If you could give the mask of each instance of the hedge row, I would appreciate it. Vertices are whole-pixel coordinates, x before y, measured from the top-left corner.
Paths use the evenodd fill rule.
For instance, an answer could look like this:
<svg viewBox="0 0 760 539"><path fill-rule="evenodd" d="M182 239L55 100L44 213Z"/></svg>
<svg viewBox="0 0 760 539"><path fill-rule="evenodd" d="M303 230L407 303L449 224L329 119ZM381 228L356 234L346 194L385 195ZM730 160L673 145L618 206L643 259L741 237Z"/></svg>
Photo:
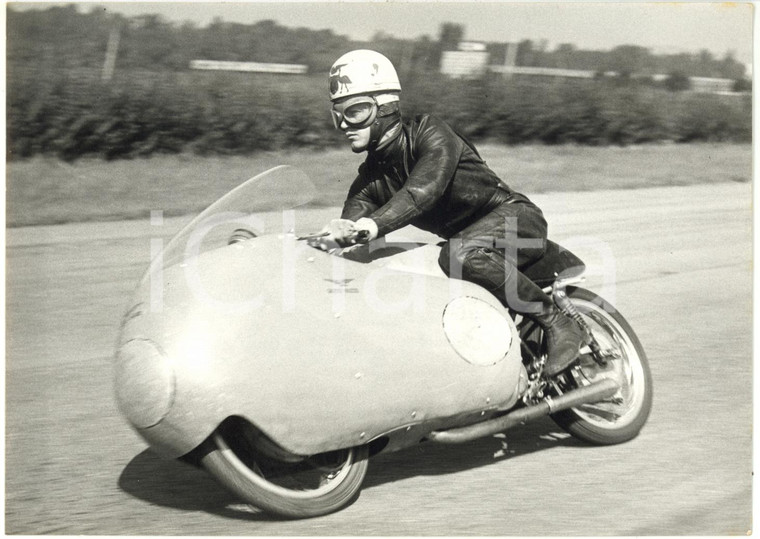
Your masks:
<svg viewBox="0 0 760 539"><path fill-rule="evenodd" d="M203 72L166 73L144 72L122 72L109 82L101 82L98 72L43 71L9 66L7 82L7 159L51 154L70 161L82 156L98 156L109 159L145 156L156 153L243 154L294 147L323 147L343 143L343 138L334 131L329 117L325 77ZM751 140L751 98L747 96L726 96L672 92L644 87L621 87L602 80L585 81L486 78L467 81L430 76L404 81L403 112L408 115L426 112L436 112L474 140L488 139L509 144L529 143L628 144L662 141L722 141L745 142Z"/></svg>
<svg viewBox="0 0 760 539"><path fill-rule="evenodd" d="M474 138L487 138L510 144L540 142L548 144L571 143L590 145L620 145L666 141L682 142L701 141L751 142L751 95L719 95L684 92L671 92L642 85L620 86L615 81L597 80L515 80L507 83L501 78L495 77L474 81L450 81L446 87L445 100L426 102L429 96L441 94L438 86L423 83L407 101L416 109L433 109Z"/></svg>

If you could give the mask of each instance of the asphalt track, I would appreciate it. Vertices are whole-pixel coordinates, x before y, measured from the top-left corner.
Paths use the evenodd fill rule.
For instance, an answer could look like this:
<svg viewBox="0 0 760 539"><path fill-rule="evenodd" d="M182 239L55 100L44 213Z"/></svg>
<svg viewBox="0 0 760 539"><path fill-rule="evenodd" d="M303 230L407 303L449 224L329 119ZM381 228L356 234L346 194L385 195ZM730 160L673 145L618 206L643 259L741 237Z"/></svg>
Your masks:
<svg viewBox="0 0 760 539"><path fill-rule="evenodd" d="M6 491L5 532L9 534L108 535L743 535L752 529L752 300L751 185L735 184L535 196L549 219L551 236L588 259L597 291L610 296L636 329L648 353L655 382L655 402L650 420L636 440L616 447L593 447L573 440L547 419L508 431L506 438L490 437L461 446L425 445L373 458L362 494L354 504L337 514L303 521L280 521L242 504L201 470L155 456L121 418L112 395L111 359L119 318L135 282L148 262L151 237L169 237L181 220L154 227L148 222L96 223L8 230L7 239Z"/></svg>

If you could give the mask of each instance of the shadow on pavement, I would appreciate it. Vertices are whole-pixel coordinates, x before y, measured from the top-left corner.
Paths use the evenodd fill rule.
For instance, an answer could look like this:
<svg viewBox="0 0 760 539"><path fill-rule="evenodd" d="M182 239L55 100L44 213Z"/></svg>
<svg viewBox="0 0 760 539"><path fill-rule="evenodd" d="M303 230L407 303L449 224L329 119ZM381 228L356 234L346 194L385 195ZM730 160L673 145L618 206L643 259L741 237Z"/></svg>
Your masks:
<svg viewBox="0 0 760 539"><path fill-rule="evenodd" d="M583 447L585 444L566 433L547 417L532 422L526 425L508 430L505 434L488 437L461 444L449 445L427 442L397 452L382 454L372 458L364 488L368 488L417 476L450 474L493 464L505 460L514 460L514 466L520 466L518 457L560 446Z"/></svg>
<svg viewBox="0 0 760 539"><path fill-rule="evenodd" d="M506 459L513 460L525 455L559 446L580 446L584 444L567 435L547 417L507 432L506 437L489 437L459 445L445 445L428 442L393 453L381 454L372 458L363 488L370 488L417 476L449 474L489 465ZM188 511L202 511L228 518L257 521L275 521L282 520L260 511L245 503L219 484L203 470L177 460L165 459L147 449L130 460L120 476L118 483L122 490L134 497L155 505Z"/></svg>
<svg viewBox="0 0 760 539"><path fill-rule="evenodd" d="M117 484L123 491L134 497L155 505L188 511L202 511L228 518L261 521L274 521L278 520L246 504L219 484L203 470L177 460L163 458L147 449L130 460L120 476Z"/></svg>

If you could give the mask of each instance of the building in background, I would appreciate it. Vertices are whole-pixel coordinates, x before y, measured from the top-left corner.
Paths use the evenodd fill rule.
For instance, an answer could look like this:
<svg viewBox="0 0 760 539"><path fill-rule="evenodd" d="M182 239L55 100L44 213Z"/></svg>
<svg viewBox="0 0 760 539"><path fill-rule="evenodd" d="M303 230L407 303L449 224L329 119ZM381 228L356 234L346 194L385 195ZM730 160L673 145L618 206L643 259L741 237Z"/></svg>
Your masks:
<svg viewBox="0 0 760 539"><path fill-rule="evenodd" d="M444 74L452 77L461 78L474 78L482 75L487 71L490 58L484 43L468 41L462 41L458 43L458 50L446 50L442 52L440 71Z"/></svg>
<svg viewBox="0 0 760 539"><path fill-rule="evenodd" d="M493 64L485 43L470 41L460 41L457 45L457 50L444 50L441 59L440 70L442 74L455 78L476 78L488 72L498 73L507 78L518 76L575 78L591 79L601 77L615 77L620 75L616 72L527 66L516 66L518 43L505 43L504 64ZM728 78L700 77L692 76L687 78L685 90L700 93L717 93L726 94L735 92L735 80ZM645 76L658 83L665 81L673 75L658 74ZM637 79L645 75L633 73L632 78ZM751 67L748 71L751 78Z"/></svg>

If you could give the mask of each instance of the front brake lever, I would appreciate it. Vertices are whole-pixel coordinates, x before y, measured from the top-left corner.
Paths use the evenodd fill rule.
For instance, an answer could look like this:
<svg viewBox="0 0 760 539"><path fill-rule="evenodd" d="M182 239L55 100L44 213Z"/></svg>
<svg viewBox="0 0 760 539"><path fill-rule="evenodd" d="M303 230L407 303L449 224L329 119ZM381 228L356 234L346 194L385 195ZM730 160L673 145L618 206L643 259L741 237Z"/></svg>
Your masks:
<svg viewBox="0 0 760 539"><path fill-rule="evenodd" d="M319 233L313 233L300 236L296 238L299 241L316 239L328 236L331 233L327 232L321 232Z"/></svg>

